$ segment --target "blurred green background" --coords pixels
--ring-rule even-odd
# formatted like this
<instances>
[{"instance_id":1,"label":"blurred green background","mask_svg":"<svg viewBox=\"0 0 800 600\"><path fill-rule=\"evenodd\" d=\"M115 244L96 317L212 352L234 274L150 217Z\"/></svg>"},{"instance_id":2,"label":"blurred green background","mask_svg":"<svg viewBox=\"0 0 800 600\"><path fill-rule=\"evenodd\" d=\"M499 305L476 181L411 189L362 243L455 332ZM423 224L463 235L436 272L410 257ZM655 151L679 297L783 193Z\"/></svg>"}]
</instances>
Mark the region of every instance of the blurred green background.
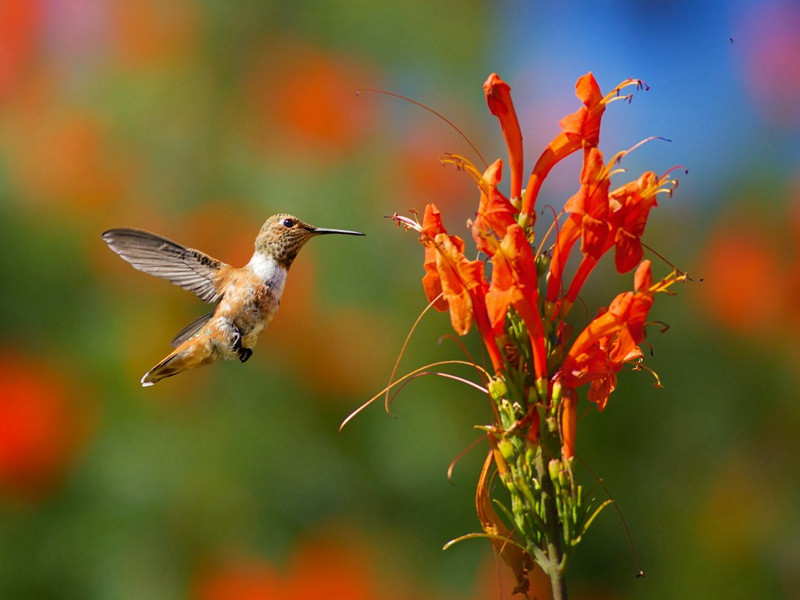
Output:
<instances>
[{"instance_id":1,"label":"blurred green background","mask_svg":"<svg viewBox=\"0 0 800 600\"><path fill-rule=\"evenodd\" d=\"M797 402L800 271L800 8L792 1L555 3L508 1L249 2L224 0L0 0L0 360L0 598L438 598L507 598L489 543L468 540L442 552L442 543L479 528L474 512L474 487L484 452L479 446L458 462L452 484L445 470L478 436L473 426L490 420L485 397L452 381L424 379L411 382L394 402L392 419L377 403L338 433L340 420L384 386L406 333L423 306L421 246L382 217L436 202L451 232L466 236L462 225L478 205L470 178L437 162L444 151L471 155L467 144L442 122L416 106L356 89L377 86L422 100L458 123L488 158L505 157L500 131L484 106L481 84L493 70L511 84L525 137L527 170L557 129L558 120L578 107L572 85L589 70L606 91L627 76L643 78L652 88L606 111L600 148L609 156L651 135L664 136L625 158L631 175L685 165L677 193L652 213L645 242L695 278L674 297L659 297L651 316L670 324L669 332L649 336L663 390L646 373L624 373L607 409L599 414L582 401L576 452L603 478L625 516L647 577L638 579L624 528L614 510L607 510L590 532L569 574L575 598L800 598L800 407ZM261 222L279 210L291 212L316 225L363 230L368 237L314 239L294 263L281 309L249 362L197 370L144 390L137 380L167 352L173 335L207 308L190 294L130 269L98 237L107 228L125 226L152 230L236 265L246 263ZM436 341L450 329L446 314L425 318L401 364L401 373L436 360L463 356L452 340ZM578 187L579 159L558 166L539 195L543 224ZM631 283L608 270L593 274L584 297L589 314ZM651 255L660 276L670 268Z\"/></svg>"}]
</instances>

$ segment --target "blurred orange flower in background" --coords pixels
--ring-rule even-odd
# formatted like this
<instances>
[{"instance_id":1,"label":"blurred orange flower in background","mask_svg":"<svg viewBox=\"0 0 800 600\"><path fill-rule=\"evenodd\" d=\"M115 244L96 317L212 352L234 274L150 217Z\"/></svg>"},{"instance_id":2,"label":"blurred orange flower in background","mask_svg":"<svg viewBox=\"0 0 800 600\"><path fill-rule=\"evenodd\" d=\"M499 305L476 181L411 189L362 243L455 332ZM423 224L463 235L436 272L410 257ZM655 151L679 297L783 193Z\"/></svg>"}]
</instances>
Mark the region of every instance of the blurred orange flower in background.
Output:
<instances>
[{"instance_id":1,"label":"blurred orange flower in background","mask_svg":"<svg viewBox=\"0 0 800 600\"><path fill-rule=\"evenodd\" d=\"M123 63L128 66L158 66L167 60L179 58L192 51L199 37L202 12L196 2L188 0L172 0L168 2L160 2L156 0L128 0L124 2L113 3L112 24L112 37L117 52Z\"/></svg>"},{"instance_id":2,"label":"blurred orange flower in background","mask_svg":"<svg viewBox=\"0 0 800 600\"><path fill-rule=\"evenodd\" d=\"M78 402L77 391L59 374L50 367L30 357L19 357L5 353L0 356L0 494L16 499L34 500L45 495L59 483L76 454L90 429L92 420L85 401Z\"/></svg>"},{"instance_id":3,"label":"blurred orange flower in background","mask_svg":"<svg viewBox=\"0 0 800 600\"><path fill-rule=\"evenodd\" d=\"M387 597L383 592L379 593L376 578L367 554L341 542L323 541L318 540L301 547L292 558L288 568L283 572L264 560L252 557L229 561L224 561L200 574L194 587L194 597L198 600L269 600L273 599L290 600L308 600L318 598L329 600L368 600Z\"/></svg>"},{"instance_id":4,"label":"blurred orange flower in background","mask_svg":"<svg viewBox=\"0 0 800 600\"><path fill-rule=\"evenodd\" d=\"M697 290L708 318L738 334L771 340L775 334L784 330L784 320L792 311L788 310L789 275L778 240L781 234L763 226L754 226L751 220L740 220L717 225L711 232L698 273L702 274L704 280Z\"/></svg>"},{"instance_id":5,"label":"blurred orange flower in background","mask_svg":"<svg viewBox=\"0 0 800 600\"><path fill-rule=\"evenodd\" d=\"M358 89L374 82L373 68L367 62L345 55L341 55L299 42L276 43L261 50L246 81L246 94L253 106L248 109L256 116L250 132L259 146L266 152L281 154L290 153L305 155L310 151L314 154L352 149L374 127L376 119L375 104L361 101L357 95Z\"/></svg>"},{"instance_id":6,"label":"blurred orange flower in background","mask_svg":"<svg viewBox=\"0 0 800 600\"><path fill-rule=\"evenodd\" d=\"M0 102L13 92L17 86L19 79L24 76L36 54L44 14L39 2L35 0L3 0L0 4Z\"/></svg>"},{"instance_id":7,"label":"blurred orange flower in background","mask_svg":"<svg viewBox=\"0 0 800 600\"><path fill-rule=\"evenodd\" d=\"M16 111L10 125L13 135L6 136L9 164L9 173L20 195L47 207L57 204L91 211L112 203L123 190L124 172L114 160L106 130L96 114L72 107L54 105L46 93L35 92L28 95L23 106Z\"/></svg>"}]
</instances>

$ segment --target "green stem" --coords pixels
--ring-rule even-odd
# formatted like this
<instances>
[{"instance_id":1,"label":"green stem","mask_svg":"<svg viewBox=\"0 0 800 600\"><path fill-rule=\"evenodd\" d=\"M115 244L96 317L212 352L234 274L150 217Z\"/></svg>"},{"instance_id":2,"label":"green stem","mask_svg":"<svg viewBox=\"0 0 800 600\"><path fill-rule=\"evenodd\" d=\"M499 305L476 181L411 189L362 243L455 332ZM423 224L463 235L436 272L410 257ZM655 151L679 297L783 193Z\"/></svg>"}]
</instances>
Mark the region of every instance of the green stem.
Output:
<instances>
[{"instance_id":1,"label":"green stem","mask_svg":"<svg viewBox=\"0 0 800 600\"><path fill-rule=\"evenodd\" d=\"M548 558L547 565L541 565L550 577L552 591L554 600L567 600L566 578L562 563L563 554L562 547L562 526L559 520L556 502L556 492L547 467L544 452L538 452L535 461L538 478L542 487L541 501L545 509L545 515L547 528L546 533L546 549Z\"/></svg>"}]
</instances>

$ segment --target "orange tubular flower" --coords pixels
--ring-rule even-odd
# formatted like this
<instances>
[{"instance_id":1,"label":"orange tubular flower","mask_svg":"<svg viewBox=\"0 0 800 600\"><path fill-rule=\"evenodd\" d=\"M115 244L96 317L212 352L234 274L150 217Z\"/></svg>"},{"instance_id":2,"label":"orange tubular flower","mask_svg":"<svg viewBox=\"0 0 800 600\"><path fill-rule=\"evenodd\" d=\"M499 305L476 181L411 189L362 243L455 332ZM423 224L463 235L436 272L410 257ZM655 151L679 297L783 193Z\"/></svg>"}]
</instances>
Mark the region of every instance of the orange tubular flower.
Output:
<instances>
[{"instance_id":1,"label":"orange tubular flower","mask_svg":"<svg viewBox=\"0 0 800 600\"><path fill-rule=\"evenodd\" d=\"M478 183L481 191L479 209L471 229L477 248L489 256L493 255L499 241L504 236L508 226L516 223L515 215L518 211L512 204L497 188L502 175L502 161L498 159L488 167Z\"/></svg>"},{"instance_id":2,"label":"orange tubular flower","mask_svg":"<svg viewBox=\"0 0 800 600\"><path fill-rule=\"evenodd\" d=\"M440 293L442 297L434 303L434 307L441 312L450 309L452 327L460 335L465 335L469 331L473 316L473 308L468 286L467 279L475 287L486 286L482 276L483 267L480 261L468 261L464 255L464 242L460 237L448 235L441 219L441 213L435 205L429 203L426 207L421 230L421 242L425 247L425 257L424 266L426 274L423 278L423 286L431 303ZM480 273L480 279L475 278L477 268Z\"/></svg>"},{"instance_id":3,"label":"orange tubular flower","mask_svg":"<svg viewBox=\"0 0 800 600\"><path fill-rule=\"evenodd\" d=\"M521 195L523 160L523 154L522 135L517 117L510 94L510 86L499 77L496 73L492 73L484 84L485 95L490 112L498 118L508 149L511 174L510 194L512 201L518 202Z\"/></svg>"},{"instance_id":4,"label":"orange tubular flower","mask_svg":"<svg viewBox=\"0 0 800 600\"><path fill-rule=\"evenodd\" d=\"M604 96L591 72L576 81L576 95L583 105L559 122L560 130L535 163L524 190L522 135L508 84L493 72L483 84L489 110L498 120L507 146L511 185L507 196L499 190L504 162L499 159L481 170L463 156L445 153L440 161L466 172L481 190L478 210L467 224L478 250L477 260L467 260L463 239L447 234L438 208L429 203L421 221L393 214L395 223L418 232L425 251L423 287L432 307L449 312L452 325L458 335L465 335L475 323L494 367L494 374L477 365L492 412L492 424L480 427L490 447L476 489L476 510L483 532L514 575L515 592L533 597L545 593L530 576L535 563L549 579L553 598L566 598L566 569L577 545L601 509L609 504L584 495L573 474L578 410L578 388L586 385L588 400L604 411L624 363L635 361L634 370L646 370L642 348L648 316L656 295L687 276L676 270L654 283L649 260L643 260L642 235L658 194L671 193L677 183L666 173L660 177L650 172L614 190L610 178L623 170L617 166L622 157L653 138L648 138L606 161L598 148L601 122L607 104L629 98L620 94L628 86L646 87L640 80L626 79ZM636 267L633 290L618 294L608 307L601 308L580 333L565 318L594 267L614 247L616 267L622 274ZM557 163L578 150L583 151L579 189L569 198L543 241L534 247L535 204L544 180ZM571 280L565 279L566 266L578 241L582 259ZM501 515L495 508L492 464L504 489ZM384 391L388 398L390 389L427 370L424 366L393 382ZM553 244L549 260L544 243Z\"/></svg>"},{"instance_id":5,"label":"orange tubular flower","mask_svg":"<svg viewBox=\"0 0 800 600\"><path fill-rule=\"evenodd\" d=\"M561 290L563 271L572 248L578 237L582 238L581 250L586 257L591 257L595 263L607 249L607 244L610 237L610 226L608 222L609 201L608 192L610 187L609 170L604 164L602 153L593 146L584 153L584 162L580 178L581 184L579 191L566 202L565 211L571 213L570 217L559 231L551 260L547 289L547 300L552 303L556 301Z\"/></svg>"},{"instance_id":6,"label":"orange tubular flower","mask_svg":"<svg viewBox=\"0 0 800 600\"><path fill-rule=\"evenodd\" d=\"M567 389L563 395L561 416L562 452L564 458L569 459L574 456L576 429L577 423L577 397L574 390Z\"/></svg>"},{"instance_id":7,"label":"orange tubular flower","mask_svg":"<svg viewBox=\"0 0 800 600\"><path fill-rule=\"evenodd\" d=\"M468 285L468 281L475 287L480 287L482 278L483 264L479 261L468 261L464 255L464 242L458 237L440 233L433 239L437 250L436 259L436 266L443 292L443 297L450 309L451 322L454 330L460 335L466 335L469 331L473 316L473 305Z\"/></svg>"},{"instance_id":8,"label":"orange tubular flower","mask_svg":"<svg viewBox=\"0 0 800 600\"><path fill-rule=\"evenodd\" d=\"M538 309L538 298L536 268L533 252L520 225L513 224L508 227L504 237L492 260L493 265L491 286L486 296L486 305L490 323L495 332L499 334L502 329L508 309L513 306L524 322L530 337L537 380L543 381L547 375L547 358L542 321Z\"/></svg>"},{"instance_id":9,"label":"orange tubular flower","mask_svg":"<svg viewBox=\"0 0 800 600\"><path fill-rule=\"evenodd\" d=\"M608 194L610 186L609 168L604 165L602 152L595 147L591 147L584 154L584 162L580 178L581 186L578 192L566 202L564 210L581 218L581 235L582 239L581 250L584 255L599 259L605 249L606 242L609 236L610 228L607 222L609 210L609 201Z\"/></svg>"},{"instance_id":10,"label":"orange tubular flower","mask_svg":"<svg viewBox=\"0 0 800 600\"><path fill-rule=\"evenodd\" d=\"M506 197L497 188L502 176L502 160L498 159L488 167L482 175L468 159L458 155L445 154L440 161L444 164L451 164L464 171L474 179L480 191L479 209L471 226L471 231L478 250L488 255L492 256L500 240L505 234L507 227L512 224L516 223L515 215L519 212Z\"/></svg>"},{"instance_id":11,"label":"orange tubular flower","mask_svg":"<svg viewBox=\"0 0 800 600\"><path fill-rule=\"evenodd\" d=\"M659 178L652 172L646 172L635 181L609 192L610 176L615 173L611 168L625 152L618 154L604 167L602 155L596 148L592 148L585 154L580 191L566 203L565 208L571 215L558 235L550 268L547 293L548 303L556 303L563 281L563 270L570 251L578 237L582 237L581 250L584 256L564 297L566 306L571 306L590 273L600 259L611 247L615 247L615 262L618 272L624 273L634 268L643 258L641 239L651 209L657 205L657 195L663 193L671 194L677 182L669 177L669 171Z\"/></svg>"},{"instance_id":12,"label":"orange tubular flower","mask_svg":"<svg viewBox=\"0 0 800 600\"><path fill-rule=\"evenodd\" d=\"M612 227L616 230L613 242L615 246L615 262L618 272L624 273L630 270L641 261L643 254L641 239L651 209L657 205L656 199L659 193L671 194L676 184L675 180L669 178L668 173L659 178L651 171L643 173L635 182L631 182L613 191L609 196Z\"/></svg>"},{"instance_id":13,"label":"orange tubular flower","mask_svg":"<svg viewBox=\"0 0 800 600\"><path fill-rule=\"evenodd\" d=\"M435 205L429 204L426 208L421 229L423 236L421 240L424 246L425 251L423 267L426 273L422 280L424 290L429 302L434 302L434 307L441 312L447 310L448 304L442 295L442 287L436 262L437 254L436 247L432 244L427 244L422 240L427 239L433 240L440 233L446 233L441 218L441 213Z\"/></svg>"},{"instance_id":14,"label":"orange tubular flower","mask_svg":"<svg viewBox=\"0 0 800 600\"><path fill-rule=\"evenodd\" d=\"M469 261L464 255L464 241L457 236L448 235L441 219L441 213L435 205L429 203L426 207L423 223L419 230L422 234L420 240L426 249L424 266L426 274L423 278L423 286L430 302L434 302L434 307L442 312L449 307L453 329L460 335L467 334L474 318L488 351L494 368L499 372L503 365L502 357L491 329L486 311L485 298L488 288L484 275L484 265L480 260ZM441 294L440 300L434 301Z\"/></svg>"},{"instance_id":15,"label":"orange tubular flower","mask_svg":"<svg viewBox=\"0 0 800 600\"><path fill-rule=\"evenodd\" d=\"M657 206L656 198L659 193L671 193L677 183L666 174L659 178L652 172L646 172L635 181L627 184L611 192L608 197L608 222L603 224L611 234L605 237L605 245L596 244L594 253L584 252L585 256L575 275L565 298L570 303L574 302L583 284L602 254L615 245L615 263L617 271L624 274L634 268L643 258L641 239L651 208ZM583 250L586 244L584 239Z\"/></svg>"},{"instance_id":16,"label":"orange tubular flower","mask_svg":"<svg viewBox=\"0 0 800 600\"><path fill-rule=\"evenodd\" d=\"M616 388L616 375L624 363L642 357L638 345L644 337L644 323L653 302L655 292L664 289L678 279L673 277L653 287L650 261L644 260L635 273L635 292L626 292L618 295L605 312L601 312L576 338L557 377L565 387L573 389L586 383L591 383L589 400L596 403L600 411L604 408L610 394Z\"/></svg>"},{"instance_id":17,"label":"orange tubular flower","mask_svg":"<svg viewBox=\"0 0 800 600\"><path fill-rule=\"evenodd\" d=\"M638 88L645 85L640 80L626 79L604 96L602 94L591 71L576 81L576 95L584 105L576 112L566 117L559 123L563 132L554 138L536 162L524 193L521 211L522 226L535 222L534 205L543 181L555 164L582 147L594 147L598 145L601 120L605 108L610 102L621 99L630 99L631 95L620 97L619 92L624 88L634 85Z\"/></svg>"}]
</instances>

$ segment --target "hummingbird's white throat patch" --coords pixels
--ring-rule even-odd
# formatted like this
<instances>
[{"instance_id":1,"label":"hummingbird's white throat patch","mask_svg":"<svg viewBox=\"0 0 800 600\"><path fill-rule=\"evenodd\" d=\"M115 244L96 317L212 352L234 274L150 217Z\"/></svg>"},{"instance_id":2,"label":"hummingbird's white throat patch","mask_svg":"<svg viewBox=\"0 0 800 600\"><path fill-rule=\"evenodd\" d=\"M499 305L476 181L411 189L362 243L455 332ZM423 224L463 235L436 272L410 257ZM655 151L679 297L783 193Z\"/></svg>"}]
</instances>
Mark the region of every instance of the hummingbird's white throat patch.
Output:
<instances>
[{"instance_id":1,"label":"hummingbird's white throat patch","mask_svg":"<svg viewBox=\"0 0 800 600\"><path fill-rule=\"evenodd\" d=\"M255 252L249 262L248 266L256 276L280 297L283 291L287 275L287 270L282 266L272 257L258 252Z\"/></svg>"}]
</instances>

